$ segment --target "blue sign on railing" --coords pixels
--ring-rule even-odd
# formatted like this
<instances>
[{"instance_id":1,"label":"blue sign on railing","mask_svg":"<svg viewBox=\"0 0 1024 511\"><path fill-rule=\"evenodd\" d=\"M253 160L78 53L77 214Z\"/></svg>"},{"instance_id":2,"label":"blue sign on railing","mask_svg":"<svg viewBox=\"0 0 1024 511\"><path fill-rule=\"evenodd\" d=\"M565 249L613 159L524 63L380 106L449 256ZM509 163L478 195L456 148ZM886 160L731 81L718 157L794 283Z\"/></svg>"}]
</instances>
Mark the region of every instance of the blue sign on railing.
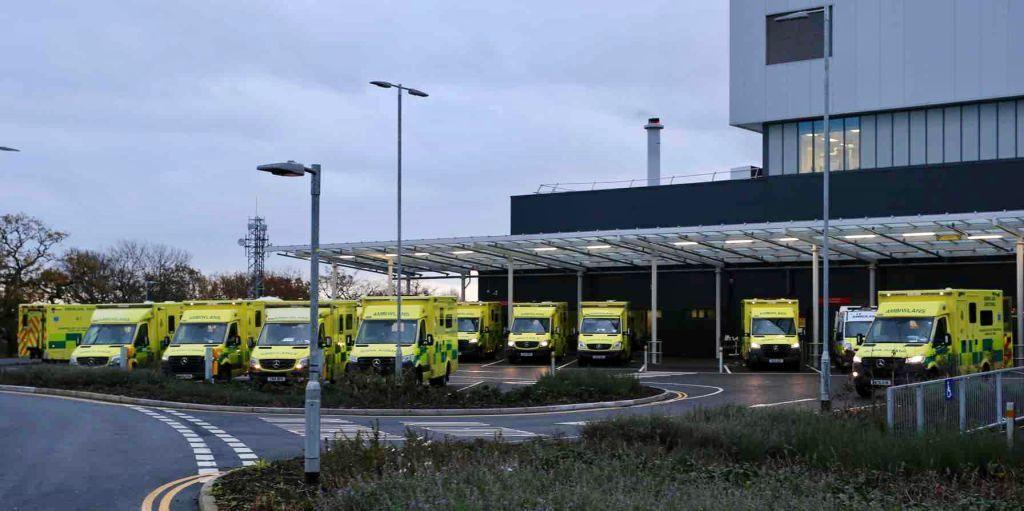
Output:
<instances>
[{"instance_id":1,"label":"blue sign on railing","mask_svg":"<svg viewBox=\"0 0 1024 511\"><path fill-rule=\"evenodd\" d=\"M945 382L944 394L947 401L952 400L954 396L953 384L954 380L950 379L946 379Z\"/></svg>"}]
</instances>

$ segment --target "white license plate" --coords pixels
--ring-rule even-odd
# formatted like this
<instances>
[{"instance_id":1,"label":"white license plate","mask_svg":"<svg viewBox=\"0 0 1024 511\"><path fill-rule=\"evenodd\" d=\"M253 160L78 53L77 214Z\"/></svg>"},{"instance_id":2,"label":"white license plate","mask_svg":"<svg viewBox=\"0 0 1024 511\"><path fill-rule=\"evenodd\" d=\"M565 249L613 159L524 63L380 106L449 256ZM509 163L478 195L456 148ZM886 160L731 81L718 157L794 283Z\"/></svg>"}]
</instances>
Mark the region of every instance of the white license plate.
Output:
<instances>
[{"instance_id":1,"label":"white license plate","mask_svg":"<svg viewBox=\"0 0 1024 511\"><path fill-rule=\"evenodd\" d=\"M772 364L780 364L784 363L784 359L778 358L772 358L774 359L769 359L769 363Z\"/></svg>"},{"instance_id":2,"label":"white license plate","mask_svg":"<svg viewBox=\"0 0 1024 511\"><path fill-rule=\"evenodd\" d=\"M284 382L286 381L286 377L282 376L268 376L267 379L268 382Z\"/></svg>"},{"instance_id":3,"label":"white license plate","mask_svg":"<svg viewBox=\"0 0 1024 511\"><path fill-rule=\"evenodd\" d=\"M193 379L193 375L191 374L178 374L174 376L179 379Z\"/></svg>"},{"instance_id":4,"label":"white license plate","mask_svg":"<svg viewBox=\"0 0 1024 511\"><path fill-rule=\"evenodd\" d=\"M870 381L871 385L878 386L891 386L892 384L892 380L886 379L873 379Z\"/></svg>"},{"instance_id":5,"label":"white license plate","mask_svg":"<svg viewBox=\"0 0 1024 511\"><path fill-rule=\"evenodd\" d=\"M533 356L533 353L531 352L523 352L519 354L519 355L523 357L528 357Z\"/></svg>"},{"instance_id":6,"label":"white license plate","mask_svg":"<svg viewBox=\"0 0 1024 511\"><path fill-rule=\"evenodd\" d=\"M607 357L604 355L593 355L592 358L596 360L599 360L604 359Z\"/></svg>"}]
</instances>

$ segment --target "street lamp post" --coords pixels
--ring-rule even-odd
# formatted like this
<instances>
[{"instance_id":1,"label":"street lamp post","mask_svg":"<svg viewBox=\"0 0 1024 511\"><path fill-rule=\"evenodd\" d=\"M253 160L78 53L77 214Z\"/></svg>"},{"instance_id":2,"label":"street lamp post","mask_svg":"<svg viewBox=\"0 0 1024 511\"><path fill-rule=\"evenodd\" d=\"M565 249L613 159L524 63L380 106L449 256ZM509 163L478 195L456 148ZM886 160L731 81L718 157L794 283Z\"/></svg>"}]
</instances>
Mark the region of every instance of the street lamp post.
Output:
<instances>
[{"instance_id":1,"label":"street lamp post","mask_svg":"<svg viewBox=\"0 0 1024 511\"><path fill-rule=\"evenodd\" d=\"M821 255L822 259L822 315L821 332L822 346L820 364L820 404L823 411L831 410L831 393L829 317L830 309L829 266L830 261L829 250L829 224L830 208L829 185L831 150L830 107L830 42L832 23L831 16L832 6L827 4L820 8L796 12L775 18L776 22L808 18L811 13L821 12L823 19L824 106L823 117L823 131L824 159L822 200L823 198L823 215Z\"/></svg>"},{"instance_id":2,"label":"street lamp post","mask_svg":"<svg viewBox=\"0 0 1024 511\"><path fill-rule=\"evenodd\" d=\"M304 468L306 484L319 484L320 474L320 425L321 391L320 379L321 367L321 347L319 343L319 314L318 310L319 278L319 212L321 169L320 164L314 164L309 167L290 160L288 162L260 165L256 169L280 176L291 177L301 177L308 172L311 176L311 215L310 248L310 324L308 378L305 395L305 411Z\"/></svg>"},{"instance_id":3,"label":"street lamp post","mask_svg":"<svg viewBox=\"0 0 1024 511\"><path fill-rule=\"evenodd\" d=\"M401 384L402 368L402 335L404 328L401 315L402 297L401 282L403 269L402 264L402 148L402 92L406 91L411 95L419 97L428 97L428 94L419 90L384 81L371 81L370 84L383 88L395 88L397 93L397 192L396 216L397 230L396 278L395 282L396 298L396 317L397 337L394 364L394 372L397 386Z\"/></svg>"}]
</instances>

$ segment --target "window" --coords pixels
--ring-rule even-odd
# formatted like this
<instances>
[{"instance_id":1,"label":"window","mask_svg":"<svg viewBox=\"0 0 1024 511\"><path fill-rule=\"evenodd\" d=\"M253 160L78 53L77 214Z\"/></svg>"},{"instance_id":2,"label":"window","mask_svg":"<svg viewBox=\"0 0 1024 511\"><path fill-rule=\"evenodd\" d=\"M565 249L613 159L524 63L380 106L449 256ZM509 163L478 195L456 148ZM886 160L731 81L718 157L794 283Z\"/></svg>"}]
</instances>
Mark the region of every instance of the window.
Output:
<instances>
[{"instance_id":1,"label":"window","mask_svg":"<svg viewBox=\"0 0 1024 511\"><path fill-rule=\"evenodd\" d=\"M27 327L28 325L28 315L26 314L22 316L22 327Z\"/></svg>"},{"instance_id":2,"label":"window","mask_svg":"<svg viewBox=\"0 0 1024 511\"><path fill-rule=\"evenodd\" d=\"M947 107L944 112L943 142L944 162L959 162L961 158L961 109L957 106L952 107Z\"/></svg>"},{"instance_id":3,"label":"window","mask_svg":"<svg viewBox=\"0 0 1024 511\"><path fill-rule=\"evenodd\" d=\"M891 167L893 163L893 143L892 120L892 114L879 114L876 119L876 166L880 168Z\"/></svg>"},{"instance_id":4,"label":"window","mask_svg":"<svg viewBox=\"0 0 1024 511\"><path fill-rule=\"evenodd\" d=\"M979 113L979 159L983 160L994 159L997 157L997 133L998 129L997 114L997 105L993 103L980 104Z\"/></svg>"},{"instance_id":5,"label":"window","mask_svg":"<svg viewBox=\"0 0 1024 511\"><path fill-rule=\"evenodd\" d=\"M1016 156L1016 113L1015 102L1011 101L998 102L998 137L997 141L998 151L998 158L1012 158Z\"/></svg>"},{"instance_id":6,"label":"window","mask_svg":"<svg viewBox=\"0 0 1024 511\"><path fill-rule=\"evenodd\" d=\"M975 161L979 159L979 107L976 105L964 105L962 108L962 121L961 125L962 143L962 161Z\"/></svg>"},{"instance_id":7,"label":"window","mask_svg":"<svg viewBox=\"0 0 1024 511\"><path fill-rule=\"evenodd\" d=\"M993 315L994 315L992 310L982 310L980 314L980 326L989 326L993 325Z\"/></svg>"},{"instance_id":8,"label":"window","mask_svg":"<svg viewBox=\"0 0 1024 511\"><path fill-rule=\"evenodd\" d=\"M173 316L169 316L168 319L168 331L173 333L175 329L176 325L176 318Z\"/></svg>"},{"instance_id":9,"label":"window","mask_svg":"<svg viewBox=\"0 0 1024 511\"><path fill-rule=\"evenodd\" d=\"M928 109L926 115L926 163L931 164L938 164L943 162L943 146L944 142L943 109L939 108Z\"/></svg>"},{"instance_id":10,"label":"window","mask_svg":"<svg viewBox=\"0 0 1024 511\"><path fill-rule=\"evenodd\" d=\"M814 172L822 172L824 168L824 121L813 121L814 141Z\"/></svg>"},{"instance_id":11,"label":"window","mask_svg":"<svg viewBox=\"0 0 1024 511\"><path fill-rule=\"evenodd\" d=\"M859 116L845 119L845 157L846 163L845 168L849 170L856 170L860 168L861 164L860 160L861 136L861 125Z\"/></svg>"},{"instance_id":12,"label":"window","mask_svg":"<svg viewBox=\"0 0 1024 511\"><path fill-rule=\"evenodd\" d=\"M445 316L445 328L449 328L449 329L453 327L453 315L449 314Z\"/></svg>"},{"instance_id":13,"label":"window","mask_svg":"<svg viewBox=\"0 0 1024 511\"><path fill-rule=\"evenodd\" d=\"M232 323L229 330L228 339L235 338L233 337L238 337L238 327L236 323Z\"/></svg>"},{"instance_id":14,"label":"window","mask_svg":"<svg viewBox=\"0 0 1024 511\"><path fill-rule=\"evenodd\" d=\"M844 170L844 123L843 119L830 119L829 140L829 163L831 171Z\"/></svg>"},{"instance_id":15,"label":"window","mask_svg":"<svg viewBox=\"0 0 1024 511\"><path fill-rule=\"evenodd\" d=\"M768 65L821 58L823 56L824 32L823 9L816 12L810 12L807 17L788 19L778 19L793 13L778 13L766 17L766 61Z\"/></svg>"},{"instance_id":16,"label":"window","mask_svg":"<svg viewBox=\"0 0 1024 511\"><path fill-rule=\"evenodd\" d=\"M349 330L353 329L354 325L354 321L353 316L352 314L347 314L345 317L345 325L344 329Z\"/></svg>"},{"instance_id":17,"label":"window","mask_svg":"<svg viewBox=\"0 0 1024 511\"><path fill-rule=\"evenodd\" d=\"M769 175L779 175L783 173L783 149L782 124L774 124L768 126L767 131L768 151L767 170Z\"/></svg>"},{"instance_id":18,"label":"window","mask_svg":"<svg viewBox=\"0 0 1024 511\"><path fill-rule=\"evenodd\" d=\"M860 143L859 158L859 168L874 168L877 166L876 161L876 116L864 116L860 118L861 131L858 142Z\"/></svg>"},{"instance_id":19,"label":"window","mask_svg":"<svg viewBox=\"0 0 1024 511\"><path fill-rule=\"evenodd\" d=\"M782 174L794 174L797 172L798 160L798 146L797 123L788 123L783 126L783 163Z\"/></svg>"},{"instance_id":20,"label":"window","mask_svg":"<svg viewBox=\"0 0 1024 511\"><path fill-rule=\"evenodd\" d=\"M255 314L255 326L257 327L261 327L262 325L262 311L257 310Z\"/></svg>"},{"instance_id":21,"label":"window","mask_svg":"<svg viewBox=\"0 0 1024 511\"><path fill-rule=\"evenodd\" d=\"M948 332L947 321L945 317L941 317L936 325L935 334L932 340L939 341L943 340L946 336Z\"/></svg>"},{"instance_id":22,"label":"window","mask_svg":"<svg viewBox=\"0 0 1024 511\"><path fill-rule=\"evenodd\" d=\"M909 116L908 112L897 112L892 115L892 166L906 166L909 162Z\"/></svg>"},{"instance_id":23,"label":"window","mask_svg":"<svg viewBox=\"0 0 1024 511\"><path fill-rule=\"evenodd\" d=\"M927 135L926 128L926 112L923 110L917 110L909 112L910 129L910 165L923 165L926 160L926 139Z\"/></svg>"},{"instance_id":24,"label":"window","mask_svg":"<svg viewBox=\"0 0 1024 511\"><path fill-rule=\"evenodd\" d=\"M138 333L136 337L136 345L138 346L149 345L148 326L145 322L140 327Z\"/></svg>"},{"instance_id":25,"label":"window","mask_svg":"<svg viewBox=\"0 0 1024 511\"><path fill-rule=\"evenodd\" d=\"M808 121L799 123L798 128L798 146L799 164L798 169L799 173L811 173L813 170L813 142L812 123Z\"/></svg>"},{"instance_id":26,"label":"window","mask_svg":"<svg viewBox=\"0 0 1024 511\"><path fill-rule=\"evenodd\" d=\"M973 324L973 323L977 323L977 303L970 303L968 310L969 322Z\"/></svg>"}]
</instances>

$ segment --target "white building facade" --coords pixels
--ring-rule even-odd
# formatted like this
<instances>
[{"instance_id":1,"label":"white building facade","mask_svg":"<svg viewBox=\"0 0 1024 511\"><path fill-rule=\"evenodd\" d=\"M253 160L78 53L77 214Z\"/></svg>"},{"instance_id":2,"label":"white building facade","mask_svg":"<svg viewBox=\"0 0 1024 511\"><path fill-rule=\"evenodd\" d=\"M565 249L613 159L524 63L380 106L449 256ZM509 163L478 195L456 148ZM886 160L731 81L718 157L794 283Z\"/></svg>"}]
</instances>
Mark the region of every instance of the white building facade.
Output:
<instances>
[{"instance_id":1,"label":"white building facade","mask_svg":"<svg viewBox=\"0 0 1024 511\"><path fill-rule=\"evenodd\" d=\"M730 27L730 124L763 133L764 167L767 175L821 172L826 154L835 171L981 162L1024 158L1024 29L1024 0L832 0L831 101L828 151L823 122L823 21L821 0L731 0ZM776 18L799 11L808 11L808 16L780 20Z\"/></svg>"}]
</instances>

